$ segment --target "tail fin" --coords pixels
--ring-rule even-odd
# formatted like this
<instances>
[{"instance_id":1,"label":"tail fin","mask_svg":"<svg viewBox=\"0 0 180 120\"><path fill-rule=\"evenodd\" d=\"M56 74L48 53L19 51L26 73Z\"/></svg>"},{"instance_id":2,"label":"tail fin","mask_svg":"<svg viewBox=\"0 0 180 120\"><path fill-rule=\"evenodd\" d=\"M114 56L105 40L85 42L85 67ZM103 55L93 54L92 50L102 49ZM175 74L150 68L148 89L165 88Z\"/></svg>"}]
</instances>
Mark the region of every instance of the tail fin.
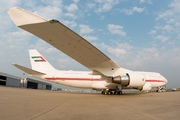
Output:
<instances>
[{"instance_id":1,"label":"tail fin","mask_svg":"<svg viewBox=\"0 0 180 120\"><path fill-rule=\"evenodd\" d=\"M49 71L52 71L57 70L41 55L37 50L33 49L31 50L29 50L29 52L31 64L32 69L38 71L47 73L45 72Z\"/></svg>"}]
</instances>

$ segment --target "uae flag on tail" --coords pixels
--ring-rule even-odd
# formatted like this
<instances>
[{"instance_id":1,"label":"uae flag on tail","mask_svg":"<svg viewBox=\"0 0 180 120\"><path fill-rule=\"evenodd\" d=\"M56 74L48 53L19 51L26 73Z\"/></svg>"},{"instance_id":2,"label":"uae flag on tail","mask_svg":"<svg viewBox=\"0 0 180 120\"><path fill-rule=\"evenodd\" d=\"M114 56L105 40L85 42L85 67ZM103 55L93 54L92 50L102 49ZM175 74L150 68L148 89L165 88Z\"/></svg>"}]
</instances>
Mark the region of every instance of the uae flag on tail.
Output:
<instances>
[{"instance_id":1,"label":"uae flag on tail","mask_svg":"<svg viewBox=\"0 0 180 120\"><path fill-rule=\"evenodd\" d=\"M46 60L41 56L32 56L31 58L36 62L46 62Z\"/></svg>"}]
</instances>

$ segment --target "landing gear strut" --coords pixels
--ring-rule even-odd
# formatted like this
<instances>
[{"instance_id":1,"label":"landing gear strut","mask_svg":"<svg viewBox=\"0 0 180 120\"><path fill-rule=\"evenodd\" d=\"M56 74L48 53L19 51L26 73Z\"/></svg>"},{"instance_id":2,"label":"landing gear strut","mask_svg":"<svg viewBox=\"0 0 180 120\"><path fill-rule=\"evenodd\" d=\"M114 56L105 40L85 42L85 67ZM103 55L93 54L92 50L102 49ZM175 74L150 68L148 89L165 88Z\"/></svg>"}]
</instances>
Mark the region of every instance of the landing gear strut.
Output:
<instances>
[{"instance_id":1,"label":"landing gear strut","mask_svg":"<svg viewBox=\"0 0 180 120\"><path fill-rule=\"evenodd\" d=\"M157 92L162 92L163 88L162 85L161 87L157 87L156 93Z\"/></svg>"}]
</instances>

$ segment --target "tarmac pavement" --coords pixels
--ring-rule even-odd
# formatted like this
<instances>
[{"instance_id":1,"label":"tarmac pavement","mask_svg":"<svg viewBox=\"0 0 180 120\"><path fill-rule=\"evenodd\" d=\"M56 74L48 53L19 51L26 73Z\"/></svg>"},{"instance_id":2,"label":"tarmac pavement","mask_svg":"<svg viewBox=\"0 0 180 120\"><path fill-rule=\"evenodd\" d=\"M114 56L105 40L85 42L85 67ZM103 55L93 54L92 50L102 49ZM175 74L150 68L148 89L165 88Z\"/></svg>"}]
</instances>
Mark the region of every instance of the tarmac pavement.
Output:
<instances>
[{"instance_id":1,"label":"tarmac pavement","mask_svg":"<svg viewBox=\"0 0 180 120\"><path fill-rule=\"evenodd\" d=\"M91 93L71 92L57 91L41 90L27 89L6 87L0 86L0 119L5 120L122 120L156 120L154 119L163 120L180 120L180 92L172 92L154 93L151 97L151 93L126 93L122 95L102 95L98 93Z\"/></svg>"}]
</instances>

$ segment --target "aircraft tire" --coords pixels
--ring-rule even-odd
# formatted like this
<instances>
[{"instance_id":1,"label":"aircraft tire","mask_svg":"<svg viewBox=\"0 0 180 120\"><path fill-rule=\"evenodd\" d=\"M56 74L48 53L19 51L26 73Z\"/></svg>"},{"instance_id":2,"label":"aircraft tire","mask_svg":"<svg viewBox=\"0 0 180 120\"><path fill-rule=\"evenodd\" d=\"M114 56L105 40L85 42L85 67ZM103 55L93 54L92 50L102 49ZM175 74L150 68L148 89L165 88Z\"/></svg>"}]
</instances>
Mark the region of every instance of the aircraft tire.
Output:
<instances>
[{"instance_id":1,"label":"aircraft tire","mask_svg":"<svg viewBox=\"0 0 180 120\"><path fill-rule=\"evenodd\" d=\"M105 94L104 90L103 92L102 90L101 94Z\"/></svg>"},{"instance_id":2,"label":"aircraft tire","mask_svg":"<svg viewBox=\"0 0 180 120\"><path fill-rule=\"evenodd\" d=\"M119 91L119 95L122 95L122 91Z\"/></svg>"}]
</instances>

